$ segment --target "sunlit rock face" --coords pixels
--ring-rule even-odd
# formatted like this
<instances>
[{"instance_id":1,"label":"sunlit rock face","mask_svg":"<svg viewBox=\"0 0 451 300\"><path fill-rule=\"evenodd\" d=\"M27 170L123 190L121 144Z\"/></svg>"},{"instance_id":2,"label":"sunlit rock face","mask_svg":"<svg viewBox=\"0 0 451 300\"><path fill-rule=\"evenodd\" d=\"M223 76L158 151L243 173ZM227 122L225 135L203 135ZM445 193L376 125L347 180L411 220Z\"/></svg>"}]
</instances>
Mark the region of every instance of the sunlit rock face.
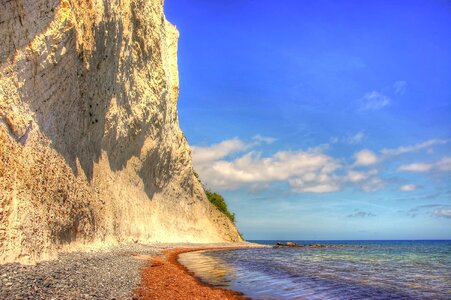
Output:
<instances>
[{"instance_id":1,"label":"sunlit rock face","mask_svg":"<svg viewBox=\"0 0 451 300\"><path fill-rule=\"evenodd\" d=\"M147 0L22 0L0 2L0 262L16 261L29 262L54 257L57 250L103 246L120 242L216 242L241 240L235 226L208 202L200 184L193 174L190 149L179 127L177 108L178 89L177 52L178 30L164 18L163 1Z\"/></svg>"}]
</instances>

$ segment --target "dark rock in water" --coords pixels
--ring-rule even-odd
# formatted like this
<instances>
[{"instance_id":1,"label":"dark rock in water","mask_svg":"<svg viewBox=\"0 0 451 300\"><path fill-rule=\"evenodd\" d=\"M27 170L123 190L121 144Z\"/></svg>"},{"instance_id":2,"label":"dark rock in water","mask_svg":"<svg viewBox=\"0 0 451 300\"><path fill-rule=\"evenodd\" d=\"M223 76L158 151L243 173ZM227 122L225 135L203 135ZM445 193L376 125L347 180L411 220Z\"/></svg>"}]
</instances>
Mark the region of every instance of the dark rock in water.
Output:
<instances>
[{"instance_id":1,"label":"dark rock in water","mask_svg":"<svg viewBox=\"0 0 451 300\"><path fill-rule=\"evenodd\" d=\"M327 245L319 244L309 244L308 246L312 248L325 248L326 246Z\"/></svg>"},{"instance_id":2,"label":"dark rock in water","mask_svg":"<svg viewBox=\"0 0 451 300\"><path fill-rule=\"evenodd\" d=\"M298 244L294 242L289 241L287 242L277 242L274 247L274 248L285 247L300 247L319 248L331 248L344 247L339 245L334 245L316 244L305 244L307 245Z\"/></svg>"},{"instance_id":3,"label":"dark rock in water","mask_svg":"<svg viewBox=\"0 0 451 300\"><path fill-rule=\"evenodd\" d=\"M275 246L274 246L275 248L284 247L303 247L303 245L298 244L294 242L290 242L290 241L288 242L277 242Z\"/></svg>"}]
</instances>

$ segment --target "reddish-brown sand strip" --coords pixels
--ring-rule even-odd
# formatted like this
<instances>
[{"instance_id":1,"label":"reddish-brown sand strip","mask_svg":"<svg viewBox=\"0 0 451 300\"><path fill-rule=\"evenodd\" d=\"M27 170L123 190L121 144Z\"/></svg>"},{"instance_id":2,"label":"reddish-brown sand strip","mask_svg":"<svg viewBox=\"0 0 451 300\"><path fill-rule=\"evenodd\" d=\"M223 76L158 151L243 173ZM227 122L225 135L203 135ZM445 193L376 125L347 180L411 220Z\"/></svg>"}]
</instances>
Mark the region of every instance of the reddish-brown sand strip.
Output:
<instances>
[{"instance_id":1,"label":"reddish-brown sand strip","mask_svg":"<svg viewBox=\"0 0 451 300\"><path fill-rule=\"evenodd\" d=\"M196 278L182 265L177 260L179 254L187 252L203 250L215 250L236 249L247 248L245 247L219 247L214 248L178 248L165 251L164 255L153 257L150 262L149 266L142 271L141 287L134 292L137 299L167 299L176 300L199 299L248 299L239 293L234 291L214 287L210 285L201 282Z\"/></svg>"}]
</instances>

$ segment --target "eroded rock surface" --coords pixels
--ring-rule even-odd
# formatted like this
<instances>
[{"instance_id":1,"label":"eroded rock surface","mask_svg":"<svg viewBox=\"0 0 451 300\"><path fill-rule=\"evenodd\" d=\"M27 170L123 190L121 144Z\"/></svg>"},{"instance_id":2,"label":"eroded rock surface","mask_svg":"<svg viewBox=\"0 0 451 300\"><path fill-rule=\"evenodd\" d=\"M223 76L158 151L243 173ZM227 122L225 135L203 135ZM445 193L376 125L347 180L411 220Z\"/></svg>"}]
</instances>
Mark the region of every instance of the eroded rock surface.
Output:
<instances>
[{"instance_id":1,"label":"eroded rock surface","mask_svg":"<svg viewBox=\"0 0 451 300\"><path fill-rule=\"evenodd\" d=\"M29 262L54 257L57 249L94 247L121 242L216 242L241 240L234 225L208 202L200 184L193 174L190 149L179 127L177 108L178 89L177 52L178 30L164 18L163 1L149 0L6 0L0 2L0 262L22 261Z\"/></svg>"}]
</instances>

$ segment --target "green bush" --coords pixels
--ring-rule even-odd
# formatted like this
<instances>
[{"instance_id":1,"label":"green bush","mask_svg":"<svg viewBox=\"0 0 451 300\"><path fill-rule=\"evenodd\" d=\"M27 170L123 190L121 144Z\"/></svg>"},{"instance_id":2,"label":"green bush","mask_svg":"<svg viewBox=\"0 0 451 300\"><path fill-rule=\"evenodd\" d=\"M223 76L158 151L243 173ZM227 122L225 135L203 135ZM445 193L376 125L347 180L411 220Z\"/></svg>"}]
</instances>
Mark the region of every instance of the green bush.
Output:
<instances>
[{"instance_id":1,"label":"green bush","mask_svg":"<svg viewBox=\"0 0 451 300\"><path fill-rule=\"evenodd\" d=\"M212 192L205 188L205 187L201 181L199 176L198 173L193 170L193 175L198 179L205 191L206 195L208 199L216 208L225 215L234 223L235 223L235 214L230 212L228 209L227 205L224 198L219 194L214 192ZM242 236L241 234L240 232L240 236Z\"/></svg>"},{"instance_id":2,"label":"green bush","mask_svg":"<svg viewBox=\"0 0 451 300\"><path fill-rule=\"evenodd\" d=\"M212 192L208 190L205 190L205 192L209 201L216 207L234 223L235 223L235 214L230 212L224 199L222 196L216 193Z\"/></svg>"}]
</instances>

